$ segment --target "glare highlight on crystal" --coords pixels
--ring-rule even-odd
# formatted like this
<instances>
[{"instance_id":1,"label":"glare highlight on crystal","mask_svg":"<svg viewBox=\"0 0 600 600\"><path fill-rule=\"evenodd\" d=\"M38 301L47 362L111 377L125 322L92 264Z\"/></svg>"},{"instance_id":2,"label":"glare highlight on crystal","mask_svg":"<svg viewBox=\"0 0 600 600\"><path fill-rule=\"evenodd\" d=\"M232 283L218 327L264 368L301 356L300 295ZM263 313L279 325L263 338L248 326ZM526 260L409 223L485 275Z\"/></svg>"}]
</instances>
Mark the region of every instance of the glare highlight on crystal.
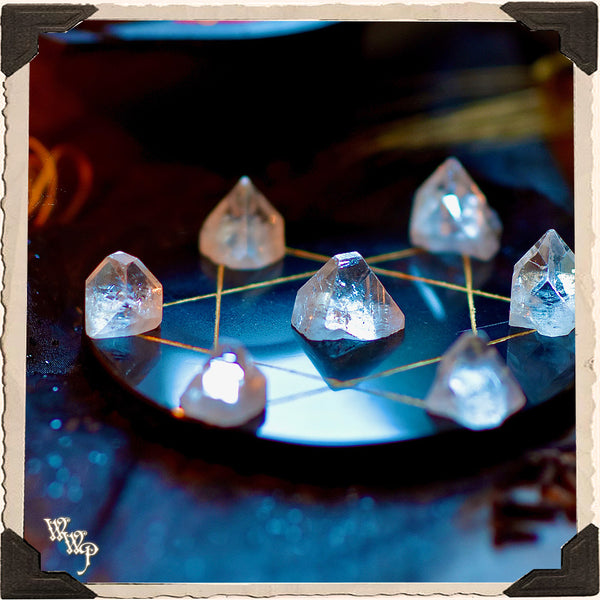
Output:
<instances>
[{"instance_id":1,"label":"glare highlight on crystal","mask_svg":"<svg viewBox=\"0 0 600 600\"><path fill-rule=\"evenodd\" d=\"M306 283L301 287L297 293L292 316L292 327L311 341L348 339L369 341L387 337L403 329L405 324L405 316L358 251L335 255Z\"/></svg>"},{"instance_id":2,"label":"glare highlight on crystal","mask_svg":"<svg viewBox=\"0 0 600 600\"><path fill-rule=\"evenodd\" d=\"M535 329L542 335L552 337L567 335L575 328L575 255L554 229L549 229L516 264L513 272L509 322L510 326Z\"/></svg>"},{"instance_id":3,"label":"glare highlight on crystal","mask_svg":"<svg viewBox=\"0 0 600 600\"><path fill-rule=\"evenodd\" d=\"M85 325L87 335L92 338L106 338L132 336L149 331L159 326L162 320L163 289L161 284L139 259L124 252L115 252L104 259L85 281Z\"/></svg>"},{"instance_id":4,"label":"glare highlight on crystal","mask_svg":"<svg viewBox=\"0 0 600 600\"><path fill-rule=\"evenodd\" d=\"M434 172L417 190L414 197L409 227L410 240L413 245L421 247L435 253L454 253L467 255L485 261L490 260L499 250L502 225L497 214L488 204L486 198L459 161L452 156L439 166Z\"/></svg>"},{"instance_id":5,"label":"glare highlight on crystal","mask_svg":"<svg viewBox=\"0 0 600 600\"><path fill-rule=\"evenodd\" d=\"M231 269L238 270L248 270L259 269L278 261L285 255L284 219L247 177L242 177L234 187L219 203L208 216L202 225L199 236L199 251L216 264L222 264Z\"/></svg>"},{"instance_id":6,"label":"glare highlight on crystal","mask_svg":"<svg viewBox=\"0 0 600 600\"><path fill-rule=\"evenodd\" d=\"M201 371L190 383L181 397L181 406L186 416L200 420L205 423L220 427L234 427L242 425L258 415L264 410L266 403L266 379L254 364L252 358L240 344L229 342L220 345L215 349Z\"/></svg>"},{"instance_id":7,"label":"glare highlight on crystal","mask_svg":"<svg viewBox=\"0 0 600 600\"><path fill-rule=\"evenodd\" d=\"M494 428L502 424L507 417L521 409L525 405L526 399L517 381L494 347L487 346L486 339L467 331L445 353L438 367L433 384L425 400L426 409L433 414L449 418L470 429L479 430Z\"/></svg>"}]
</instances>

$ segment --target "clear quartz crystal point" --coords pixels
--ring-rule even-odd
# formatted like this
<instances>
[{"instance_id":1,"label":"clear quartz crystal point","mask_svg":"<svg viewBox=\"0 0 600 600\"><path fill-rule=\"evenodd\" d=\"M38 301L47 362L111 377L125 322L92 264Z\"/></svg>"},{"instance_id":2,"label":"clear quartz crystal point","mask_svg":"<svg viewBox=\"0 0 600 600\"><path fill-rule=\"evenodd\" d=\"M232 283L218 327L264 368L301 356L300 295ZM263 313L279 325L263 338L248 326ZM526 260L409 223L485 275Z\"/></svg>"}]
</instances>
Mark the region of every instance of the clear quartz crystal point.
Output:
<instances>
[{"instance_id":1,"label":"clear quartz crystal point","mask_svg":"<svg viewBox=\"0 0 600 600\"><path fill-rule=\"evenodd\" d=\"M451 253L464 254L485 261L490 260L499 250L502 225L496 212L488 205L485 197L463 166L456 158L450 157L436 169L432 175L417 189L414 197L409 228L410 239L412 244L426 249L434 253Z\"/></svg>"},{"instance_id":2,"label":"clear quartz crystal point","mask_svg":"<svg viewBox=\"0 0 600 600\"><path fill-rule=\"evenodd\" d=\"M297 293L292 316L292 325L296 330L307 338L314 341L347 339L354 340L374 340L387 337L405 328L405 316L358 251L335 255L307 282L301 287Z\"/></svg>"},{"instance_id":3,"label":"clear quartz crystal point","mask_svg":"<svg viewBox=\"0 0 600 600\"><path fill-rule=\"evenodd\" d=\"M542 335L552 337L567 335L575 328L575 258L574 254L554 229L549 229L516 264L513 272L509 322L510 326L535 329Z\"/></svg>"},{"instance_id":4,"label":"clear quartz crystal point","mask_svg":"<svg viewBox=\"0 0 600 600\"><path fill-rule=\"evenodd\" d=\"M278 261L285 256L284 219L256 188L248 177L244 176L210 213L202 225L199 236L199 251L216 264L222 264L231 269L238 270L248 270L259 269Z\"/></svg>"},{"instance_id":5,"label":"clear quartz crystal point","mask_svg":"<svg viewBox=\"0 0 600 600\"><path fill-rule=\"evenodd\" d=\"M115 252L104 259L86 280L85 301L85 323L87 335L92 338L124 337L147 332L159 326L162 320L163 289L161 284L139 259L124 252Z\"/></svg>"},{"instance_id":6,"label":"clear quartz crystal point","mask_svg":"<svg viewBox=\"0 0 600 600\"><path fill-rule=\"evenodd\" d=\"M479 430L494 428L503 423L506 418L523 407L526 400L521 388L495 348L486 344L487 338L468 332L461 335L457 341L448 349L438 367L433 384L425 400L426 409L431 413L449 418L470 429Z\"/></svg>"},{"instance_id":7,"label":"clear quartz crystal point","mask_svg":"<svg viewBox=\"0 0 600 600\"><path fill-rule=\"evenodd\" d=\"M181 406L185 415L202 421L208 424L221 427L235 427L243 424L262 413L266 404L266 379L254 364L252 358L240 344L229 342L220 345L215 349L200 373L194 377L181 397Z\"/></svg>"}]
</instances>

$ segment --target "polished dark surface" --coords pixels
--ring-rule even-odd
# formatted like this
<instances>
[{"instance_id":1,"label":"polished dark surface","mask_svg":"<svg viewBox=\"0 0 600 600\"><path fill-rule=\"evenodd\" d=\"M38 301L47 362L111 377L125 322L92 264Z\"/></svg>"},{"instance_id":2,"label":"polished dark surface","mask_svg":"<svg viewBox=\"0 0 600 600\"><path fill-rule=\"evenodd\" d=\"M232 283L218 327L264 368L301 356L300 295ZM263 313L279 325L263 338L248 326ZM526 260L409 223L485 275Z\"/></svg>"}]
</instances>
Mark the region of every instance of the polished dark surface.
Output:
<instances>
[{"instance_id":1,"label":"polished dark surface","mask_svg":"<svg viewBox=\"0 0 600 600\"><path fill-rule=\"evenodd\" d=\"M102 365L83 331L83 280L106 255L119 249L139 257L165 285L165 302L215 292L215 270L197 256L197 233L207 213L245 172L286 218L288 245L327 255L354 248L366 256L404 248L412 192L447 155L457 155L488 196L507 228L502 256L488 265L474 263L474 287L505 295L512 262L551 226L574 248L572 225L572 131L555 128L572 103L570 66L540 82L537 60L555 61L556 41L509 23L376 23L344 23L297 36L242 42L127 44L112 40L98 46L69 46L40 39L40 54L31 64L30 132L49 149L65 143L85 154L93 168L94 189L76 217L62 220L76 178L67 159L61 170L58 204L43 228L30 222L28 257L28 332L24 538L41 552L43 569L76 573L82 562L49 540L45 519L66 515L99 549L82 581L127 582L514 581L530 569L559 567L560 547L575 534L574 395L569 386L572 339L540 345L531 335L498 346L519 378L536 370L547 387L531 378L531 389L540 388L540 402L493 430L473 433L427 417L421 409L341 388L323 380L324 364L313 364L289 323L297 282L223 296L220 332L243 340L261 362L295 357L314 379L266 368L278 398L322 386L324 402L317 396L270 405L264 419L251 424L258 433L210 429L174 417L124 386ZM408 316L405 336L389 354L372 362L372 373L444 352L459 331L470 328L465 293L379 276ZM354 404L380 410L379 430L396 437L404 422L426 425L434 435L399 443L367 444L362 431L333 430L355 445L329 446L283 443L260 437L268 420L281 413L283 426L295 418L302 439L317 411L338 415ZM161 337L193 345L213 343L214 298L166 308ZM111 352L135 387L150 383L165 356L180 360L170 347L134 338L114 343ZM420 255L379 266L464 284L462 263ZM425 367L362 384L422 398L435 367ZM494 339L506 334L507 303L476 296L477 321ZM486 127L494 131L482 140L480 124L462 113L459 130L448 136L447 115L487 99L509 111L504 121L493 106L486 108ZM288 256L282 264L252 276L255 282L318 268L318 263ZM551 109L542 129L527 90L541 93ZM412 135L383 150L377 134L394 128ZM247 285L253 280L226 272L225 288ZM205 354L190 353L190 371L205 361ZM434 311L441 306L452 323L447 329ZM548 377L549 364L565 375Z\"/></svg>"}]
</instances>

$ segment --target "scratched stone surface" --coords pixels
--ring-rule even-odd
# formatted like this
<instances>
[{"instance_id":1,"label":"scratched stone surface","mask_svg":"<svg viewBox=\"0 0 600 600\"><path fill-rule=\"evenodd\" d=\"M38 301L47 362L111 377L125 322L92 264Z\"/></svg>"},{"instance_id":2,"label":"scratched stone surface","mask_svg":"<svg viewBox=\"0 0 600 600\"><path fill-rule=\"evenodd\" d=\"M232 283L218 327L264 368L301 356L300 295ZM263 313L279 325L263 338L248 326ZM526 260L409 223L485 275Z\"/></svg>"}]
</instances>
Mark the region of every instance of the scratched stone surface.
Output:
<instances>
[{"instance_id":1,"label":"scratched stone surface","mask_svg":"<svg viewBox=\"0 0 600 600\"><path fill-rule=\"evenodd\" d=\"M61 223L61 203L43 226L30 225L28 252L28 312L25 519L25 538L41 552L43 569L78 573L85 560L50 540L44 519L65 516L99 548L81 581L289 581L513 581L531 569L558 567L561 546L576 533L571 509L575 493L562 478L556 484L570 501L563 506L537 501L536 472L540 451L557 463L573 452L574 399L569 378L573 338L547 348L539 338L515 338L497 348L519 378L537 377L547 358L560 366L560 374L518 419L480 435L429 419L430 433L403 443L330 447L281 443L260 435L261 422L244 431L203 430L132 394L172 350L139 338L103 346L114 360L101 361L83 333L84 280L101 259L118 248L140 258L165 286L165 302L215 293L215 270L198 255L196 235L207 213L245 172L276 204L286 221L286 244L326 256L352 249L369 256L406 249L410 200L415 189L449 154L459 157L500 215L507 236L492 266L472 262L473 287L505 297L511 280L501 277L544 231L553 226L574 250L570 170L572 141L570 131L510 140L499 137L484 142L404 145L383 153L373 147L374 130L398 119L456 108L529 88L532 62L552 50L548 42L511 24L433 25L439 44L427 53L432 33L402 24L363 25L355 22L270 42L263 40L245 46L245 52L222 45L219 53L197 45L65 47L42 38L40 56L32 62L31 133L49 147L66 142L85 152L94 170L94 190L77 216ZM424 283L423 277L464 287L465 273L461 258L410 255L378 265L414 277L408 282L378 274L391 294L411 295L413 323L407 316L406 335L389 355L352 348L366 370L379 371L420 345L423 354L409 360L434 357L471 324L465 291ZM317 379L298 377L278 384L282 398L311 389L315 382L335 396L322 377L345 378L357 372L356 362L332 372L327 356L347 357L347 347L305 348L288 325L299 280L276 287L248 287L244 293L222 295L220 330L273 356L291 346ZM177 304L159 335L188 345L211 344L214 332L214 301ZM224 290L318 269L318 261L287 255L281 264L250 274L225 273ZM423 396L436 368L431 364L391 378L363 382L366 390ZM507 334L508 303L479 295L475 300L477 322L495 339ZM239 104L240 77L274 94L249 95ZM502 77L470 78L469 67L505 67ZM199 117L197 97L206 98L206 114L226 114L222 120ZM555 89L549 82L547 93L568 92L569 69ZM421 408L399 403L402 414L422 415ZM147 114L171 116L147 129ZM196 352L185 367L195 369L204 359ZM239 318L241 311L253 316L248 329ZM398 424L382 409L381 424ZM467 52L475 41L490 52ZM508 509L496 496L512 493ZM294 399L280 403L280 410L294 408ZM396 406L383 396L380 407Z\"/></svg>"}]
</instances>

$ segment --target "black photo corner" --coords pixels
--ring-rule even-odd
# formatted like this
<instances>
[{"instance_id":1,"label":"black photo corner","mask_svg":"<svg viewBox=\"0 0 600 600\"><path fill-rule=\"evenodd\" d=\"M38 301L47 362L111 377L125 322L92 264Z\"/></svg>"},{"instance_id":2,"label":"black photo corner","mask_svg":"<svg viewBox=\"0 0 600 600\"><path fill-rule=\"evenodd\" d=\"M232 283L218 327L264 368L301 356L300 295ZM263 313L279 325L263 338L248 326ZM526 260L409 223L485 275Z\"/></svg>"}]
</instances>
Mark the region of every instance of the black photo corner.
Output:
<instances>
[{"instance_id":1,"label":"black photo corner","mask_svg":"<svg viewBox=\"0 0 600 600\"><path fill-rule=\"evenodd\" d=\"M158 456L163 438L169 440L167 459L157 458L158 465L180 471L192 468L179 461L179 453L207 463L215 479L205 479L214 497L232 501L235 492L223 492L222 480L232 473L244 496L252 477L266 490L278 480L288 480L298 498L303 494L332 501L327 495L350 485L361 490L388 490L389 464L402 464L402 473L408 486L416 489L430 477L444 480L461 471L466 461L472 460L471 475L483 469L488 459L492 464L501 464L503 460L499 446L505 438L500 431L492 431L482 444L482 457L471 457L470 450L474 440L484 440L472 432L454 432L441 421L438 433L441 447L452 445L454 465L441 467L427 455L427 441L415 439L408 456L402 442L347 448L298 447L266 439L256 439L249 433L260 426L262 417L249 424L248 431L219 431L208 428L199 436L191 423L169 421L161 407L149 407L141 397L137 364L125 375L111 367L111 356L126 352L118 345L104 351L102 343L73 341L75 337L61 336L58 325L49 322L45 315L53 315L53 308L43 307L28 325L28 352L35 357L46 356L78 361L78 378L71 385L93 395L90 404L97 415L120 427L132 427L135 435L141 439L133 453L147 448ZM597 5L592 2L508 2L500 8L527 30L556 32L560 38L560 52L588 75L597 70ZM30 61L37 60L39 36L43 34L67 32L98 11L92 4L12 4L2 7L1 71L8 77ZM599 572L598 527L590 524L580 529L563 547L554 549L561 562L561 569L535 569L525 574L503 592L509 597L578 596L596 595L599 590ZM0 554L1 594L3 598L92 598L97 595L66 571L42 570L40 554L33 544L6 527L2 534ZM366 376L379 365L377 352L366 353L360 348L312 344L300 340L305 352L330 387L332 381L343 388L344 380L357 375ZM548 422L573 419L572 388L560 390L548 403L535 407L539 412L505 424L512 440L530 430L540 415ZM508 453L517 466L502 473L504 479L497 486L500 491L539 468L538 458L528 462L515 450ZM235 166L241 162L242 149L215 148L212 168L225 156L236 164L224 175L207 184L210 189L220 189L222 179L233 180ZM132 130L162 159L167 154L162 148L152 148L152 136L134 114L127 114ZM553 426L554 439L560 440L549 451L557 454L564 449L574 454L574 437L565 436L560 423ZM494 509L508 507L509 516L501 515L497 522L518 521L521 508L510 500L495 500ZM529 539L530 534L518 524L508 526L508 533L496 530L496 540ZM186 139L180 157L174 149L175 158L194 163L197 141ZM116 502L130 467L129 463L120 471L106 511ZM275 159L271 171L271 179L283 178L290 167ZM525 514L524 520L539 521L550 520L551 511L545 506L538 513ZM532 434L529 450L548 442L539 431ZM78 419L95 433L91 418L86 421L85 408L76 408ZM173 84L180 96L196 91L184 82ZM43 395L41 379L27 388L29 393ZM433 158L425 155L415 169L420 175ZM43 367L37 371L51 377L66 373L67 369L53 373L51 367ZM381 157L376 166L390 178L390 168ZM351 199L354 185L362 185L357 174L357 181L348 181L346 193ZM89 461L101 464L103 455L91 449ZM351 366L357 355L366 371L358 373ZM190 260L185 275L201 270L199 264ZM178 472L167 485L174 487L186 479ZM383 345L385 352L403 342L401 337ZM283 143L284 132L269 132L271 139ZM50 243L40 243L40 254L53 252ZM169 145L180 138L177 134L166 132L165 137ZM191 59L183 56L178 67L184 73ZM248 136L256 135L260 128L255 124L248 126ZM292 509L287 514L293 525L299 514ZM177 128L185 127L185 118L175 118ZM334 360L348 356L349 368L343 361L331 362L332 351ZM82 43L81 56L94 52ZM205 123L206 130L213 136L215 124ZM131 406L122 406L122 397L131 398ZM201 128L196 124L189 126L195 136ZM162 237L157 246L172 248ZM50 403L61 394L47 393ZM144 368L157 368L150 358ZM42 406L39 410L43 416L52 411ZM339 37L351 43L354 39L352 31L347 38ZM259 171L258 159L249 168ZM182 274L179 270L171 277L174 282ZM263 73L259 76L262 83L270 78ZM34 273L37 283L43 281L42 275ZM301 125L292 134L301 137ZM198 566L189 562L189 573ZM97 388L84 381L98 381ZM561 462L551 454L550 463ZM119 518L127 519L129 507ZM414 456L422 457L422 462L414 463ZM109 515L103 514L98 517L101 523ZM76 527L87 527L86 523L74 523ZM123 384L129 389L126 396L122 388ZM321 492L320 486L334 491ZM352 205L361 219L360 209ZM221 84L217 74L215 86ZM320 75L326 82L327 73ZM244 448L241 456L238 447Z\"/></svg>"}]
</instances>

